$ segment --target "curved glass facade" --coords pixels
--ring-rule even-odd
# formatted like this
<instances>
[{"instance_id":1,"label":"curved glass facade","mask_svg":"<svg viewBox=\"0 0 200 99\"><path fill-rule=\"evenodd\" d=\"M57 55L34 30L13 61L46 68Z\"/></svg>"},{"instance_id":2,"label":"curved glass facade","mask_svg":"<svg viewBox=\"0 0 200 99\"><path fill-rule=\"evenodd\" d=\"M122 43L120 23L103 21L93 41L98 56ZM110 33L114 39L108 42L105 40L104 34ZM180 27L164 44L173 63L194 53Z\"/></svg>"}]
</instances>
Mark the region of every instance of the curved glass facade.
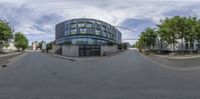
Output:
<instances>
[{"instance_id":1,"label":"curved glass facade","mask_svg":"<svg viewBox=\"0 0 200 99\"><path fill-rule=\"evenodd\" d=\"M116 44L120 44L121 40L121 33L116 28L105 22L99 20L82 18L80 19L74 19L65 21L56 25L56 43L59 44L63 44L68 43L66 44L81 45L81 44L88 45L101 45Z\"/></svg>"}]
</instances>

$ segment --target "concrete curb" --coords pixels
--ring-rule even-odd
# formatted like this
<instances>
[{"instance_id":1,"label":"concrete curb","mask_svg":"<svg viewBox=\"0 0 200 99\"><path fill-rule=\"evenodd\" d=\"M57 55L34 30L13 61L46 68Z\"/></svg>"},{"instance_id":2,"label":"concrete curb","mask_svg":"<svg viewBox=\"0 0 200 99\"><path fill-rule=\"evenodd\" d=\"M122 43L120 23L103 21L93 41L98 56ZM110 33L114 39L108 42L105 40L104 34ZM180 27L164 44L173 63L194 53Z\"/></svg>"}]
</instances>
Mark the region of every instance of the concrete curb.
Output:
<instances>
[{"instance_id":1,"label":"concrete curb","mask_svg":"<svg viewBox=\"0 0 200 99\"><path fill-rule=\"evenodd\" d=\"M200 58L200 55L198 56L185 57L184 56L182 57L172 57L159 55L151 55L154 56L168 59L175 59L179 60L183 59L181 60L188 59L193 59Z\"/></svg>"},{"instance_id":2,"label":"concrete curb","mask_svg":"<svg viewBox=\"0 0 200 99\"><path fill-rule=\"evenodd\" d=\"M200 66L196 66L184 68L178 67L174 65L172 66L169 65L164 63L165 62L159 62L155 60L150 58L147 56L142 54L142 56L150 61L155 64L159 65L161 67L168 69L175 70L184 71L191 70L195 70L200 69Z\"/></svg>"},{"instance_id":3,"label":"concrete curb","mask_svg":"<svg viewBox=\"0 0 200 99\"><path fill-rule=\"evenodd\" d=\"M3 66L0 66L0 68L1 71L5 65L6 68L7 64L8 64L13 61L12 60L12 59L16 59L15 58L24 54L28 52L17 52L19 53L11 54L7 55L3 57L0 57L1 58L12 56L17 55L14 57L9 59L2 62L0 62L0 65L1 65Z\"/></svg>"},{"instance_id":4,"label":"concrete curb","mask_svg":"<svg viewBox=\"0 0 200 99\"><path fill-rule=\"evenodd\" d=\"M3 54L5 55L0 54L0 58L6 57L14 55L17 55L22 53L24 52L15 52L17 53L7 54Z\"/></svg>"},{"instance_id":5,"label":"concrete curb","mask_svg":"<svg viewBox=\"0 0 200 99\"><path fill-rule=\"evenodd\" d=\"M58 55L54 54L46 53L48 55L59 58L64 59L71 61L92 61L99 60L110 57L121 54L122 53L126 51L119 51L121 52L117 52L107 56L91 57L76 57L78 58L74 57L70 57Z\"/></svg>"}]
</instances>

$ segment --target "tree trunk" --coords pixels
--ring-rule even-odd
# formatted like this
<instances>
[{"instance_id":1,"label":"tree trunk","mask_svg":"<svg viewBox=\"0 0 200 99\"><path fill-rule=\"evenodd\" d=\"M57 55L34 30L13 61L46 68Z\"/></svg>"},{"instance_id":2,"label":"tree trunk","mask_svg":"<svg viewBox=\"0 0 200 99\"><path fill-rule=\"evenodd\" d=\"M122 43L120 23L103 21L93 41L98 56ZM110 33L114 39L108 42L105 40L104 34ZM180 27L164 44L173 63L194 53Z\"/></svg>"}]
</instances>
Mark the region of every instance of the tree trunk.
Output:
<instances>
[{"instance_id":1,"label":"tree trunk","mask_svg":"<svg viewBox=\"0 0 200 99\"><path fill-rule=\"evenodd\" d=\"M2 52L3 44L0 40L0 54Z\"/></svg>"},{"instance_id":2,"label":"tree trunk","mask_svg":"<svg viewBox=\"0 0 200 99\"><path fill-rule=\"evenodd\" d=\"M175 53L175 43L173 43L173 56Z\"/></svg>"},{"instance_id":3,"label":"tree trunk","mask_svg":"<svg viewBox=\"0 0 200 99\"><path fill-rule=\"evenodd\" d=\"M173 53L175 53L175 37L173 35Z\"/></svg>"},{"instance_id":4,"label":"tree trunk","mask_svg":"<svg viewBox=\"0 0 200 99\"><path fill-rule=\"evenodd\" d=\"M181 40L182 44L181 45L181 53L183 56L183 48L184 50L183 45L183 37Z\"/></svg>"},{"instance_id":5,"label":"tree trunk","mask_svg":"<svg viewBox=\"0 0 200 99\"><path fill-rule=\"evenodd\" d=\"M151 52L151 45L149 45L148 48L149 52Z\"/></svg>"},{"instance_id":6,"label":"tree trunk","mask_svg":"<svg viewBox=\"0 0 200 99\"><path fill-rule=\"evenodd\" d=\"M200 39L198 39L198 56L200 52Z\"/></svg>"},{"instance_id":7,"label":"tree trunk","mask_svg":"<svg viewBox=\"0 0 200 99\"><path fill-rule=\"evenodd\" d=\"M192 46L193 46L194 49L194 44L193 43L195 43L192 40L190 40L190 55L192 55L192 51L193 49L192 49ZM192 44L193 44L193 45ZM192 46L191 46L192 45Z\"/></svg>"}]
</instances>

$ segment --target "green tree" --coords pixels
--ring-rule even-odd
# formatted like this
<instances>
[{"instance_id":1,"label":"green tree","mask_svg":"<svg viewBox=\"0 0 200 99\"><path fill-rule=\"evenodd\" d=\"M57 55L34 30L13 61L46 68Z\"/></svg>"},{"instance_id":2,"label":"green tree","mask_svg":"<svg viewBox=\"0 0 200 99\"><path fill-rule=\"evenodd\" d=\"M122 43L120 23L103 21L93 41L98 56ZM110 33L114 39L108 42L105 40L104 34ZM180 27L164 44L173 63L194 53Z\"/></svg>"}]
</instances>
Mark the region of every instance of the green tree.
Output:
<instances>
[{"instance_id":1,"label":"green tree","mask_svg":"<svg viewBox=\"0 0 200 99\"><path fill-rule=\"evenodd\" d=\"M157 32L154 30L156 29L148 28L143 32L141 33L141 37L140 41L141 39L140 43L144 45L146 47L148 47L148 51L149 49L150 51L152 46L154 49L155 45L155 44L157 36Z\"/></svg>"},{"instance_id":2,"label":"green tree","mask_svg":"<svg viewBox=\"0 0 200 99\"><path fill-rule=\"evenodd\" d=\"M47 43L47 49L46 47L47 52L53 48L53 43L55 42L51 42Z\"/></svg>"},{"instance_id":3,"label":"green tree","mask_svg":"<svg viewBox=\"0 0 200 99\"><path fill-rule=\"evenodd\" d=\"M25 50L28 46L28 40L24 34L20 32L16 32L18 33L15 33L15 45L18 49L22 48L20 49Z\"/></svg>"},{"instance_id":4,"label":"green tree","mask_svg":"<svg viewBox=\"0 0 200 99\"><path fill-rule=\"evenodd\" d=\"M7 46L8 40L12 38L14 30L10 24L6 21L4 20L0 20L0 48L1 50L4 45Z\"/></svg>"},{"instance_id":5,"label":"green tree","mask_svg":"<svg viewBox=\"0 0 200 99\"><path fill-rule=\"evenodd\" d=\"M196 36L195 38L197 30L196 27L197 18L195 17L189 17L186 21L186 25L185 23L186 28L185 32L186 32L185 38L186 42L190 44L190 49L194 48L193 47L193 44L196 39Z\"/></svg>"},{"instance_id":6,"label":"green tree","mask_svg":"<svg viewBox=\"0 0 200 99\"><path fill-rule=\"evenodd\" d=\"M161 25L158 25L159 29L158 31L159 35L160 36L162 40L166 41L168 45L171 44L173 44L173 52L175 49L175 45L177 42L178 37L179 39L179 34L181 34L181 32L179 32L179 30L178 25L177 27L179 21L176 19L179 19L179 17L174 17L170 19L168 18L167 18L164 20L163 20Z\"/></svg>"},{"instance_id":7,"label":"green tree","mask_svg":"<svg viewBox=\"0 0 200 99\"><path fill-rule=\"evenodd\" d=\"M40 42L39 43L37 47L37 49L42 49L42 45L45 41L44 40Z\"/></svg>"},{"instance_id":8,"label":"green tree","mask_svg":"<svg viewBox=\"0 0 200 99\"><path fill-rule=\"evenodd\" d=\"M194 34L195 36L196 41L197 39L198 45L198 54L200 50L200 20L196 19L195 23L193 27Z\"/></svg>"},{"instance_id":9,"label":"green tree","mask_svg":"<svg viewBox=\"0 0 200 99\"><path fill-rule=\"evenodd\" d=\"M156 29L148 28L143 32L142 32L138 41L136 44L136 47L140 49L142 48L146 48L147 46L148 50L151 50L152 46L154 49L155 45L157 36L157 31L154 30Z\"/></svg>"}]
</instances>

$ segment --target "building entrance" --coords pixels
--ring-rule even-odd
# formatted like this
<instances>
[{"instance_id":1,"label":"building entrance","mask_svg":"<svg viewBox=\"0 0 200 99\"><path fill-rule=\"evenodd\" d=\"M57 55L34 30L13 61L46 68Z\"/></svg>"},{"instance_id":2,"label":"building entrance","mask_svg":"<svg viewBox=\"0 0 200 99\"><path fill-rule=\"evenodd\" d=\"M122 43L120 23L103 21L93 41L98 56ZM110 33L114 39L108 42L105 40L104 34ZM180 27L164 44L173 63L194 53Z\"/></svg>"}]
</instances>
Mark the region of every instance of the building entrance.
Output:
<instances>
[{"instance_id":1,"label":"building entrance","mask_svg":"<svg viewBox=\"0 0 200 99\"><path fill-rule=\"evenodd\" d=\"M79 45L79 56L100 56L100 45Z\"/></svg>"}]
</instances>

